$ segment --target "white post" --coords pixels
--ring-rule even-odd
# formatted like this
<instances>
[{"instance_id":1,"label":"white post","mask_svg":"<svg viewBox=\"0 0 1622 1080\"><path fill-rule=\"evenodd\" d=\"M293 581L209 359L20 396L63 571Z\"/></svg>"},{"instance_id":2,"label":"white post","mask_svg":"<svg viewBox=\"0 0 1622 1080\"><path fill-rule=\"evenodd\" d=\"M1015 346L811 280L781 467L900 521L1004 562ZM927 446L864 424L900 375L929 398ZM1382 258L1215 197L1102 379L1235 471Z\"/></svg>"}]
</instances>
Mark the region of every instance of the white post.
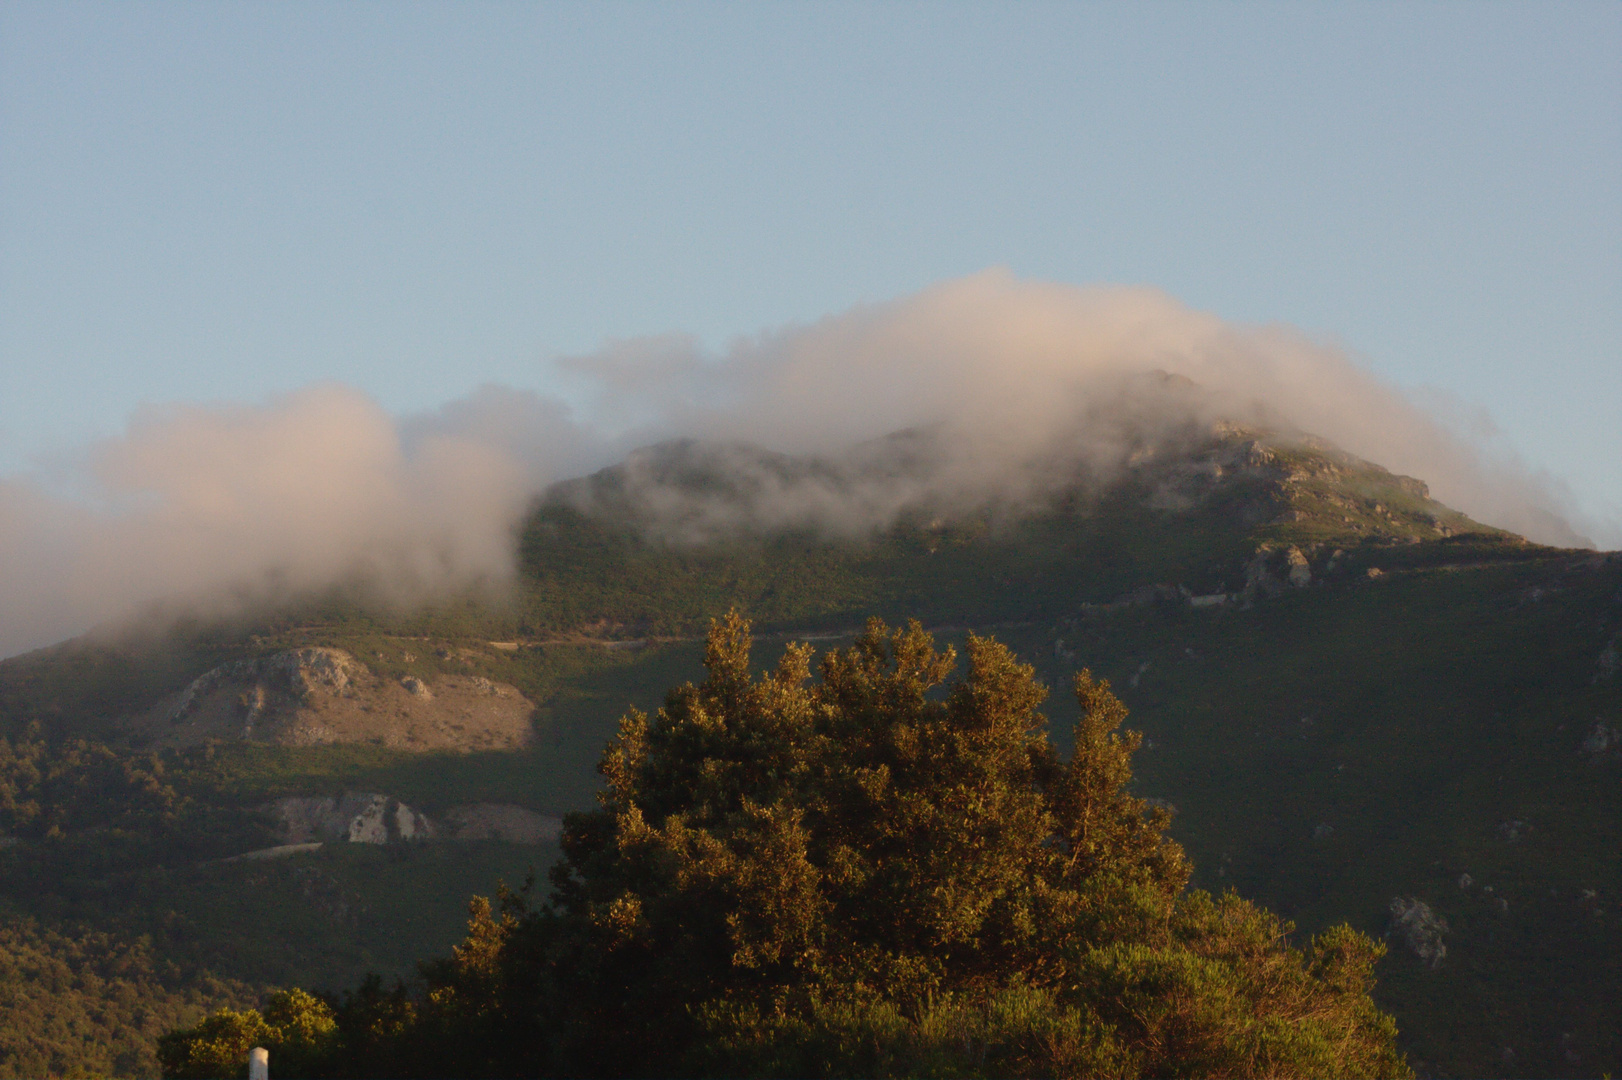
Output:
<instances>
[{"instance_id":1,"label":"white post","mask_svg":"<svg viewBox=\"0 0 1622 1080\"><path fill-rule=\"evenodd\" d=\"M268 1050L262 1047L255 1047L250 1051L248 1061L248 1072L249 1080L269 1080Z\"/></svg>"}]
</instances>

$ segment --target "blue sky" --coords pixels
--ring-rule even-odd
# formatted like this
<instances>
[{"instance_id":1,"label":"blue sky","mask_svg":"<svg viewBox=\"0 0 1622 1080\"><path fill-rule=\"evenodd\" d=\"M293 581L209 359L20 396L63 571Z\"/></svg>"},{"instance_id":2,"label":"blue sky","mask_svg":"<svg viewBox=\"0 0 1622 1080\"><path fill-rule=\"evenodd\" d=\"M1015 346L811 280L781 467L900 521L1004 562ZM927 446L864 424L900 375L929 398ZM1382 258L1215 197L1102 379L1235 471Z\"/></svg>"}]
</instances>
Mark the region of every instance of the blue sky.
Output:
<instances>
[{"instance_id":1,"label":"blue sky","mask_svg":"<svg viewBox=\"0 0 1622 1080\"><path fill-rule=\"evenodd\" d=\"M0 19L0 475L118 432L143 403L261 401L323 379L358 386L397 414L428 409L488 382L551 390L546 360L636 335L686 331L713 345L1001 265L1024 279L1152 285L1229 321L1292 323L1468 425L1490 420L1529 463L1567 481L1589 513L1622 521L1622 4L436 4L10 3Z\"/></svg>"}]
</instances>

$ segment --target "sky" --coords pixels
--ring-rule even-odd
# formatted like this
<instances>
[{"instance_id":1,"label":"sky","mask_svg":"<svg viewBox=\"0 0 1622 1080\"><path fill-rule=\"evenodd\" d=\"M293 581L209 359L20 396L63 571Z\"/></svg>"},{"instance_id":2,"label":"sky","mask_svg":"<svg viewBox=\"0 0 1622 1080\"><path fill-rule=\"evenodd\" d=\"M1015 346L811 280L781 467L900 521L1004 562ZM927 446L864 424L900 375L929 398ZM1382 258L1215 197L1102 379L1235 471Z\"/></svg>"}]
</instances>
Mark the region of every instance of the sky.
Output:
<instances>
[{"instance_id":1,"label":"sky","mask_svg":"<svg viewBox=\"0 0 1622 1080\"><path fill-rule=\"evenodd\" d=\"M78 464L167 409L266 406L335 382L394 418L430 414L491 384L583 402L572 358L603 355L639 338L676 335L715 359L751 340L992 273L1039 284L1147 286L1230 325L1294 327L1549 487L1566 487L1578 524L1605 546L1622 546L1622 9L1615 3L1205 4L32 3L0 5L0 480L69 492L86 482Z\"/></svg>"}]
</instances>

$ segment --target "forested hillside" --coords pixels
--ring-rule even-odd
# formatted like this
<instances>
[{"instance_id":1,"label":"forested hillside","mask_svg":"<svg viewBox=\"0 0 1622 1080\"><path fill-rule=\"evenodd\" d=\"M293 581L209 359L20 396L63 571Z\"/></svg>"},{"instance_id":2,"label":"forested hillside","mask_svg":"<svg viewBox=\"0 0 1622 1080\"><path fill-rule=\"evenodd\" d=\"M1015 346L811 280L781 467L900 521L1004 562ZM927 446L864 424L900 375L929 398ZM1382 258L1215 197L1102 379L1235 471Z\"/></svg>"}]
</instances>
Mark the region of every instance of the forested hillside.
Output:
<instances>
[{"instance_id":1,"label":"forested hillside","mask_svg":"<svg viewBox=\"0 0 1622 1080\"><path fill-rule=\"evenodd\" d=\"M231 622L176 622L160 636L105 632L0 663L0 713L10 754L0 871L6 917L49 950L98 932L253 993L288 984L339 994L371 970L402 976L458 939L466 897L547 869L556 848L502 839L326 844L272 860L219 861L286 841L264 809L275 800L375 793L426 817L449 838L458 807L489 804L553 816L594 806L595 764L627 706L657 707L667 688L698 676L707 622L734 606L754 619L764 656L796 636L823 648L846 644L867 616L918 617L945 643L990 631L1058 692L1083 667L1109 679L1144 735L1132 791L1173 811L1169 832L1189 854L1196 886L1235 889L1314 933L1341 922L1388 941L1375 990L1416 1070L1431 1075L1594 1075L1622 1065L1616 897L1622 893L1622 675L1622 559L1539 547L1467 520L1430 499L1423 486L1308 440L1224 427L1144 454L1107 481L1080 475L976 506L911 503L874 531L840 529L779 512L781 492L865 484L901 469L890 450L847 462L805 462L736 447L669 446L549 493L522 527L517 593L502 601L476 595L400 614L351 589ZM323 693L351 710L425 708L415 684L442 706L481 685L534 705L525 746L477 751L474 736L429 751L389 744L360 726L299 743L247 724L259 686L300 715L331 719ZM355 666L349 685L293 691L256 673L240 683L239 724L191 744L160 737L189 721L187 688L287 666L276 659L312 649L340 650ZM1045 707L1055 745L1065 751L1075 703L1056 691ZM149 1028L112 1011L108 1023L148 1049Z\"/></svg>"}]
</instances>

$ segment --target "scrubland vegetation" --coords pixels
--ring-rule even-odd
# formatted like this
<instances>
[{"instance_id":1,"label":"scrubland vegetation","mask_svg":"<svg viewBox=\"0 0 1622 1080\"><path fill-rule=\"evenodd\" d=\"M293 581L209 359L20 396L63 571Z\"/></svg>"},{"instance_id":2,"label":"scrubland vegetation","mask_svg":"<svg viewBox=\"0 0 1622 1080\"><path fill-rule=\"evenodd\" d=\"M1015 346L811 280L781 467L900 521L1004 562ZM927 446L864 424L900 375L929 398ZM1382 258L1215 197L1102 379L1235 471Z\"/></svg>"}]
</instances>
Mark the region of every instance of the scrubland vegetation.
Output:
<instances>
[{"instance_id":1,"label":"scrubland vegetation","mask_svg":"<svg viewBox=\"0 0 1622 1080\"><path fill-rule=\"evenodd\" d=\"M1174 967L1212 1025L1247 999L1245 954L1281 980L1282 1003L1313 1001L1313 941L1373 963L1371 989L1332 997L1327 1017L1366 1000L1396 1021L1396 1047L1421 1075L1590 1076L1622 1067L1616 898L1622 894L1622 745L1608 741L1622 724L1622 560L1538 547L1447 514L1402 479L1291 451L1173 511L1153 508L1154 476L1024 516L909 517L867 540L771 531L700 545L669 544L625 521L543 503L525 527L517 591L501 603L473 596L401 614L346 591L232 622L177 621L159 635L102 634L0 663L0 1029L28 1036L0 1043L0 1075L151 1074L158 1030L194 1028L210 1010L233 1009L237 1034L288 1009L325 1032L306 1067L340 1073L334 1047L400 1048L457 1019L435 1010L540 949L578 948L609 885L639 899L651 932L666 933L691 893L614 867L620 811L598 806L598 763L628 705L654 713L670 688L701 675L707 621L734 606L753 618L761 657L800 637L844 657L869 613L934 626L935 639L971 656L970 630L1008 645L1051 691L1025 740L1066 761L1083 708L1069 689L1080 670L1109 681L1142 736L1122 798L1148 799L1156 851L1184 851L1188 880L1156 937L1120 921L1118 943L1171 980ZM954 1072L1086 1069L1173 1072L1073 982L960 980L950 956L892 946L916 962L893 996L830 992L849 972L721 965L745 983L707 983L669 1058L694 1072ZM313 645L345 649L385 680L480 676L515 688L536 705L533 745L509 752L415 753L369 742L297 746L228 739L179 751L140 744L122 718L160 705L219 664ZM429 813L483 799L576 818L566 850L507 843L335 845L280 861L220 861L278 841L258 806L282 796L379 791ZM756 836L709 802L681 810L694 824L678 845L651 776L632 791L659 855L714 877L702 855ZM629 1061L589 1057L586 1019L563 1032L491 1035L484 1043L566 1055L526 1069L634 1070ZM803 806L808 864L831 883L835 795L781 777L772 797ZM1396 900L1421 902L1445 927L1439 964L1415 956L1390 916ZM859 888L826 884L808 926L835 942ZM1236 1043L1206 1040L1188 1072L1239 1070L1258 1029ZM1072 947L1062 961L1127 1001L1135 991L1095 954ZM648 762L701 760L653 721L641 737ZM574 885L548 915L545 871L563 855ZM1077 891L1021 862L1028 893ZM475 893L498 898L467 938L467 900ZM499 883L519 887L532 872L543 882L502 907ZM492 1025L519 1000L490 989ZM793 753L833 776L834 758L802 748ZM1279 1062L1317 1061L1307 1038ZM653 948L633 934L603 957ZM884 846L876 834L842 840L856 852ZM569 1005L613 997L591 982ZM394 1024L399 1041L354 1034Z\"/></svg>"},{"instance_id":2,"label":"scrubland vegetation","mask_svg":"<svg viewBox=\"0 0 1622 1080\"><path fill-rule=\"evenodd\" d=\"M257 1041L299 1075L644 1075L655 1072L731 1075L1410 1075L1395 1047L1395 1025L1367 996L1382 946L1346 926L1333 927L1298 952L1284 942L1292 927L1235 896L1187 891L1188 863L1163 832L1171 817L1126 793L1137 736L1118 732L1126 709L1085 671L1074 680L1080 712L1068 758L1048 744L1035 673L992 639L969 636L965 677L946 685L956 660L917 625L893 633L875 621L851 647L827 654L813 684L808 646L790 646L771 675L752 677L748 625L734 615L716 626L706 647L707 680L674 690L655 718L629 713L600 765L608 785L600 811L571 817L546 900L508 894L498 912L478 903L467 939L447 958L424 965L425 989L385 993L374 983L333 1007L297 991L277 997L263 1014L223 1011L161 1043L166 1076L205 1078L233 1070Z\"/></svg>"}]
</instances>

